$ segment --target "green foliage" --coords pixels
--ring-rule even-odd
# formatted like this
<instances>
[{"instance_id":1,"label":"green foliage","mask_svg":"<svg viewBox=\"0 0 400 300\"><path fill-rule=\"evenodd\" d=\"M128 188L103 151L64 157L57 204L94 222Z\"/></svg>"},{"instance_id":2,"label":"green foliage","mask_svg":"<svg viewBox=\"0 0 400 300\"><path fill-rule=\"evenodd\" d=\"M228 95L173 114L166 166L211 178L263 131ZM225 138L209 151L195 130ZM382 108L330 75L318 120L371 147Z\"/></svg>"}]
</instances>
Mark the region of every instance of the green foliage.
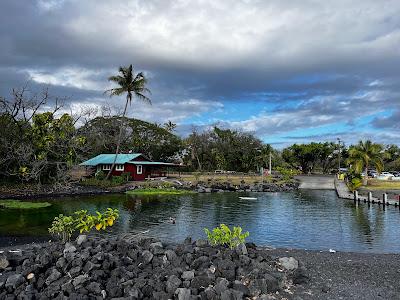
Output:
<instances>
[{"instance_id":1,"label":"green foliage","mask_svg":"<svg viewBox=\"0 0 400 300\"><path fill-rule=\"evenodd\" d=\"M0 208L9 209L36 209L43 208L51 206L51 204L47 202L30 202L14 200L0 200Z\"/></svg>"},{"instance_id":2,"label":"green foliage","mask_svg":"<svg viewBox=\"0 0 400 300\"><path fill-rule=\"evenodd\" d=\"M125 192L128 194L135 195L178 195L191 194L196 193L190 190L172 189L162 188L146 188L142 189L137 189Z\"/></svg>"},{"instance_id":3,"label":"green foliage","mask_svg":"<svg viewBox=\"0 0 400 300\"><path fill-rule=\"evenodd\" d=\"M120 185L122 184L117 181L109 180L98 179L96 178L87 178L82 181L79 184L83 186L92 186L104 188L115 187Z\"/></svg>"},{"instance_id":4,"label":"green foliage","mask_svg":"<svg viewBox=\"0 0 400 300\"><path fill-rule=\"evenodd\" d=\"M129 172L123 172L122 174L121 172L121 176L124 180L125 181L127 182L127 180L128 182L131 176L131 173Z\"/></svg>"},{"instance_id":5,"label":"green foliage","mask_svg":"<svg viewBox=\"0 0 400 300\"><path fill-rule=\"evenodd\" d=\"M98 212L94 215L88 214L88 210L81 210L76 212L71 216L65 216L62 214L55 218L49 230L50 234L55 234L62 239L63 242L69 241L73 233L77 231L81 233L86 232L90 232L94 228L99 231L100 230L104 230L108 227L114 224L115 220L119 218L119 213L118 209L107 208L103 213Z\"/></svg>"},{"instance_id":6,"label":"green foliage","mask_svg":"<svg viewBox=\"0 0 400 300\"><path fill-rule=\"evenodd\" d=\"M118 133L121 125L123 128L120 151L125 153L134 148L135 152L142 153L153 160L169 161L170 158L175 156L183 150L183 144L181 139L175 134L156 124L143 121L137 119L127 118L123 122L121 117L96 117L79 129L80 134L86 137L87 143L92 147L86 156L89 158L102 153L110 153L115 152L115 144L117 143Z\"/></svg>"},{"instance_id":7,"label":"green foliage","mask_svg":"<svg viewBox=\"0 0 400 300\"><path fill-rule=\"evenodd\" d=\"M334 153L337 149L337 145L330 143L315 143L313 142L309 144L295 144L291 146L284 149L282 153L282 156L286 163L295 168L300 168L304 174L312 171L318 166L325 174L331 168L335 165L335 160L339 157Z\"/></svg>"},{"instance_id":8,"label":"green foliage","mask_svg":"<svg viewBox=\"0 0 400 300\"><path fill-rule=\"evenodd\" d=\"M220 224L220 226L215 228L211 231L206 228L204 229L208 239L211 245L220 245L227 246L231 249L233 249L245 242L245 239L249 236L249 232L242 233L242 228L238 226L239 227L233 227L233 230L224 224Z\"/></svg>"},{"instance_id":9,"label":"green foliage","mask_svg":"<svg viewBox=\"0 0 400 300\"><path fill-rule=\"evenodd\" d=\"M283 177L284 180L289 180L293 179L293 177L300 174L300 171L295 169L291 169L282 167L276 167L275 170L280 173Z\"/></svg>"},{"instance_id":10,"label":"green foliage","mask_svg":"<svg viewBox=\"0 0 400 300\"><path fill-rule=\"evenodd\" d=\"M112 176L111 180L114 184L119 185L120 185L126 182L127 181L123 178L125 177L119 176Z\"/></svg>"},{"instance_id":11,"label":"green foliage","mask_svg":"<svg viewBox=\"0 0 400 300\"><path fill-rule=\"evenodd\" d=\"M101 170L97 171L96 170L95 177L97 180L101 180L105 179L106 175L105 172L104 172Z\"/></svg>"},{"instance_id":12,"label":"green foliage","mask_svg":"<svg viewBox=\"0 0 400 300\"><path fill-rule=\"evenodd\" d=\"M248 133L244 133L236 130L224 129L215 127L211 130L200 133L194 132L185 140L186 146L186 155L184 158L185 165L189 166L192 170L205 171L211 171L218 169L237 171L242 171L246 172L250 170L256 170L261 161L257 158L259 154L258 150L262 148L263 145L261 141L253 135Z\"/></svg>"},{"instance_id":13,"label":"green foliage","mask_svg":"<svg viewBox=\"0 0 400 300\"><path fill-rule=\"evenodd\" d=\"M72 235L76 229L76 224L75 220L73 216L65 216L61 214L53 220L52 225L49 229L49 233L54 234L55 234L60 238L61 238L63 242L69 241Z\"/></svg>"},{"instance_id":14,"label":"green foliage","mask_svg":"<svg viewBox=\"0 0 400 300\"><path fill-rule=\"evenodd\" d=\"M347 184L348 188L352 191L356 190L361 187L363 183L362 178L360 173L355 171L354 169L350 168L347 174Z\"/></svg>"},{"instance_id":15,"label":"green foliage","mask_svg":"<svg viewBox=\"0 0 400 300\"><path fill-rule=\"evenodd\" d=\"M383 170L383 159L385 156L382 145L373 143L369 140L365 141L361 141L356 145L350 147L349 152L349 157L347 162L355 172L360 173L365 170L372 166L374 166L379 173Z\"/></svg>"}]
</instances>

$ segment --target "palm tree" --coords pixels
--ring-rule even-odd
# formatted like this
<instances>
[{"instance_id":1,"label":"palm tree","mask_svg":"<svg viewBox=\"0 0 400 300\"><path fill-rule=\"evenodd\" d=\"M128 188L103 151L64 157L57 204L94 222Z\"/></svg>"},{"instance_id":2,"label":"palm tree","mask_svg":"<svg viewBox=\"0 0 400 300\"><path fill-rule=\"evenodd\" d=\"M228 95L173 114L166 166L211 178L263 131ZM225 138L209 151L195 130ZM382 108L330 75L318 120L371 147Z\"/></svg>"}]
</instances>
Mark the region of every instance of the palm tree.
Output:
<instances>
[{"instance_id":1,"label":"palm tree","mask_svg":"<svg viewBox=\"0 0 400 300\"><path fill-rule=\"evenodd\" d=\"M176 129L177 125L171 121L169 120L168 122L164 123L164 127L168 132L172 132Z\"/></svg>"},{"instance_id":2,"label":"palm tree","mask_svg":"<svg viewBox=\"0 0 400 300\"><path fill-rule=\"evenodd\" d=\"M151 104L151 100L144 94L150 94L150 90L146 87L147 81L145 75L141 72L135 75L133 69L132 64L128 67L119 67L119 75L109 77L108 80L116 83L119 86L105 91L105 93L109 93L110 97L115 96L119 96L126 93L126 100L124 109L122 117L122 121L126 120L125 119L128 103L131 105L132 100L135 95L138 99ZM123 128L123 124L121 124L118 137L116 151L114 160L110 170L106 177L108 179L115 165L119 152Z\"/></svg>"},{"instance_id":3,"label":"palm tree","mask_svg":"<svg viewBox=\"0 0 400 300\"><path fill-rule=\"evenodd\" d=\"M257 161L261 164L261 167L267 167L270 163L271 157L273 150L272 146L269 144L265 144L267 145L263 145L260 149L257 150L259 153L257 157L256 156ZM270 169L271 166L270 165L268 169ZM270 173L269 175L271 175Z\"/></svg>"},{"instance_id":4,"label":"palm tree","mask_svg":"<svg viewBox=\"0 0 400 300\"><path fill-rule=\"evenodd\" d=\"M365 175L363 179L363 184L366 185L368 178L368 169L371 165L375 166L375 167L379 174L383 169L383 147L379 144L373 143L369 140L365 141L360 141L357 145L350 147L349 152L348 164L352 166L356 172L361 173L364 168Z\"/></svg>"}]
</instances>

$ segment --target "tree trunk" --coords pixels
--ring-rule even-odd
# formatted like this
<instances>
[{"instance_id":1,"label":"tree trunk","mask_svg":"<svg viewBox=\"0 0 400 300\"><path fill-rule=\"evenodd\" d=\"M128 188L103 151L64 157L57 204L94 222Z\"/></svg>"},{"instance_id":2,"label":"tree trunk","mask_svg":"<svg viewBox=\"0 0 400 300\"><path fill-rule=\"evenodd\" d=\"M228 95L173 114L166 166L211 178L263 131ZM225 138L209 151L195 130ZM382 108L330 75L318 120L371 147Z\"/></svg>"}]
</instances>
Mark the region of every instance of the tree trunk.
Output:
<instances>
[{"instance_id":1,"label":"tree trunk","mask_svg":"<svg viewBox=\"0 0 400 300\"><path fill-rule=\"evenodd\" d=\"M121 140L123 128L128 103L129 99L129 95L127 95L126 103L125 106L122 117L122 123L120 127L119 135L118 137L116 150L114 160L112 165L105 179L106 180L110 179L108 178L110 177L115 165L119 151Z\"/></svg>"},{"instance_id":2,"label":"tree trunk","mask_svg":"<svg viewBox=\"0 0 400 300\"><path fill-rule=\"evenodd\" d=\"M363 184L365 187L368 183L368 173L367 175L368 169L368 165L366 165L365 170L365 175L363 179Z\"/></svg>"}]
</instances>

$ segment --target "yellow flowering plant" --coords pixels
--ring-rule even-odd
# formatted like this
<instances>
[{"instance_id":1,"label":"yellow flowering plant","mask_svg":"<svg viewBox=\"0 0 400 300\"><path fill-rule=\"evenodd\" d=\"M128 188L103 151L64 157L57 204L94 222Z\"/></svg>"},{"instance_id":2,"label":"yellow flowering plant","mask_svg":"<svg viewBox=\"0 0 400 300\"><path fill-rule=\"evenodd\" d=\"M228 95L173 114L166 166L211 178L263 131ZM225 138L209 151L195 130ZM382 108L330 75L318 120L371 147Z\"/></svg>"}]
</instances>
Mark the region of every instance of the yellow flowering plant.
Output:
<instances>
[{"instance_id":1,"label":"yellow flowering plant","mask_svg":"<svg viewBox=\"0 0 400 300\"><path fill-rule=\"evenodd\" d=\"M81 210L76 212L71 216L66 216L60 215L54 219L52 225L49 229L49 233L55 234L61 237L63 242L69 241L72 235L75 231L79 231L80 233L89 232L94 228L99 231L100 230L104 230L108 227L112 226L119 217L119 213L118 209L107 208L103 213L97 211L95 215L89 214L87 210Z\"/></svg>"}]
</instances>

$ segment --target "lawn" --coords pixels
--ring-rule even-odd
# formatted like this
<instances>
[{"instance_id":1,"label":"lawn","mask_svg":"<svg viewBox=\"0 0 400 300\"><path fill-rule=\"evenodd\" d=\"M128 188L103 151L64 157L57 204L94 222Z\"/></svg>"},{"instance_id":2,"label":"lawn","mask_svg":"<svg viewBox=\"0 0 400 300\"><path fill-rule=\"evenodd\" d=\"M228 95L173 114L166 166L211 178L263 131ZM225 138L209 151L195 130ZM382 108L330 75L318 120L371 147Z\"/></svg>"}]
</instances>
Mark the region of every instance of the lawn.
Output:
<instances>
[{"instance_id":1,"label":"lawn","mask_svg":"<svg viewBox=\"0 0 400 300\"><path fill-rule=\"evenodd\" d=\"M363 188L365 188L371 190L400 190L400 181L380 180L374 179L370 179L372 180L368 180L368 185Z\"/></svg>"},{"instance_id":2,"label":"lawn","mask_svg":"<svg viewBox=\"0 0 400 300\"><path fill-rule=\"evenodd\" d=\"M196 183L197 182L206 182L221 183L228 182L233 185L240 185L241 183L248 184L255 184L263 182L265 183L269 183L273 182L277 184L282 184L287 183L290 179L289 180L274 178L270 176L266 176L262 177L258 175L252 175L230 174L216 174L210 173L197 175L193 173L194 174L187 174L181 175L181 177L176 179L180 181Z\"/></svg>"},{"instance_id":3,"label":"lawn","mask_svg":"<svg viewBox=\"0 0 400 300\"><path fill-rule=\"evenodd\" d=\"M128 191L125 193L132 195L177 195L192 194L196 192L190 190L170 189L149 188L148 188L144 188L146 189L137 189Z\"/></svg>"},{"instance_id":4,"label":"lawn","mask_svg":"<svg viewBox=\"0 0 400 300\"><path fill-rule=\"evenodd\" d=\"M36 209L43 208L51 206L51 204L47 202L27 202L15 200L0 200L0 208L7 209Z\"/></svg>"}]
</instances>

